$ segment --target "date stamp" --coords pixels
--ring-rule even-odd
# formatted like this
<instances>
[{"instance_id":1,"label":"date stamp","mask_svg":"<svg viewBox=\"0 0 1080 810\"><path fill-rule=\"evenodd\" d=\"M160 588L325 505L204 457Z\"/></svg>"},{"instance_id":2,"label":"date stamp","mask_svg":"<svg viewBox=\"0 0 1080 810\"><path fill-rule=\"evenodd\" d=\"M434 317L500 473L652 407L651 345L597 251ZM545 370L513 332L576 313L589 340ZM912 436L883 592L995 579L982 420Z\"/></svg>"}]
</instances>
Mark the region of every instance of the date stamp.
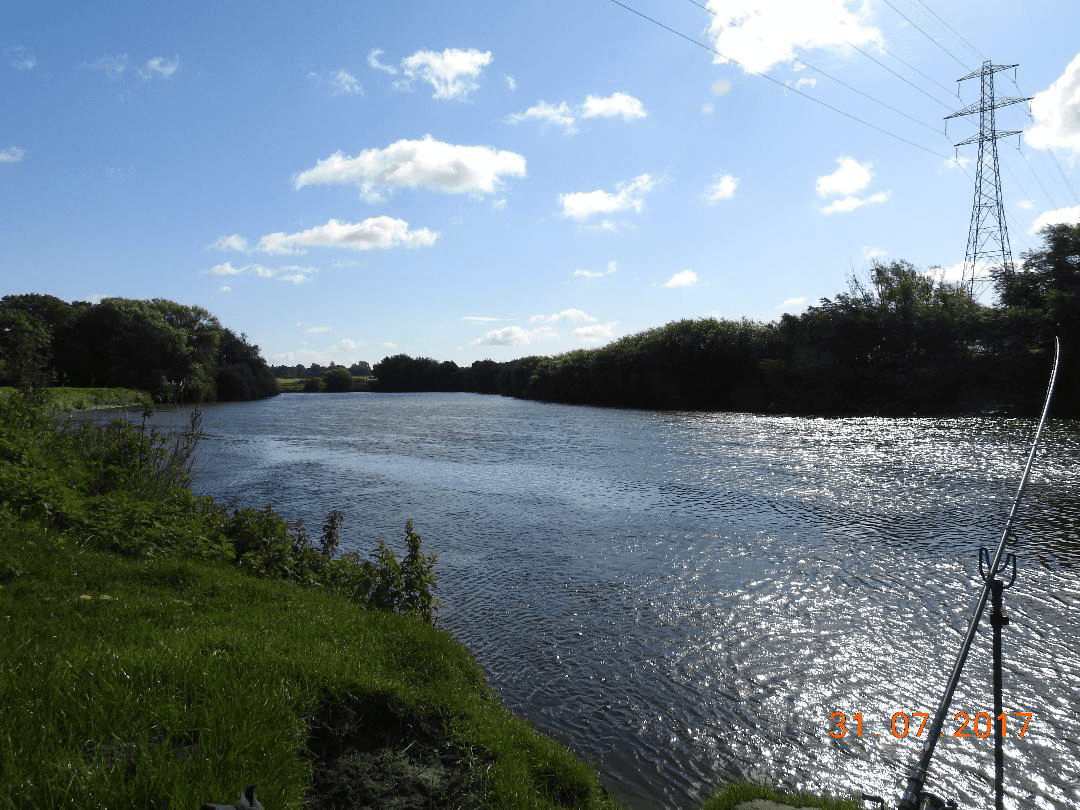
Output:
<instances>
[{"instance_id":1,"label":"date stamp","mask_svg":"<svg viewBox=\"0 0 1080 810\"><path fill-rule=\"evenodd\" d=\"M995 724L999 724L1001 736L1023 738L1034 716L1032 712L1015 711L1010 715L1004 712L995 716L986 711L969 712L959 711L954 714L950 729L943 728L940 733L941 738L948 734L952 737L986 739L995 733ZM883 732L869 732L869 726L864 723L863 712L847 713L835 710L830 716L829 736L838 740L848 736L863 737L864 731L877 737L883 736ZM888 726L888 733L899 740L911 736L920 737L926 732L930 715L925 712L909 712L897 711L892 714Z\"/></svg>"}]
</instances>

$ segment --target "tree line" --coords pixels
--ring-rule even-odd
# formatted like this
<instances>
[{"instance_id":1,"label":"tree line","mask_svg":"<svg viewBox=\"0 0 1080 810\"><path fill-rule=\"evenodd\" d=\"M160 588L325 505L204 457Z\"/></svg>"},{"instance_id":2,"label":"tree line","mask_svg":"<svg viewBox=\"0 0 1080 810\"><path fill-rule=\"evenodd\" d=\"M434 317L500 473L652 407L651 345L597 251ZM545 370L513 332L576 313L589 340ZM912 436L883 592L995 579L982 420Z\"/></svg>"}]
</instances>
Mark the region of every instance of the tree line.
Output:
<instances>
[{"instance_id":1,"label":"tree line","mask_svg":"<svg viewBox=\"0 0 1080 810\"><path fill-rule=\"evenodd\" d=\"M227 328L205 309L163 299L141 300L108 297L97 303L64 301L48 294L7 295L0 300L0 384L25 388L55 385L81 387L123 387L144 390L160 401L197 402L256 399L278 393L274 375L260 355L259 348Z\"/></svg>"},{"instance_id":2,"label":"tree line","mask_svg":"<svg viewBox=\"0 0 1080 810\"><path fill-rule=\"evenodd\" d=\"M808 414L876 414L889 415L991 412L1025 414L1037 411L1044 395L1056 335L1062 343L1062 361L1054 410L1057 416L1080 417L1080 225L1055 225L1043 231L1044 249L1024 253L1021 266L997 267L991 276L997 304L983 306L961 285L922 273L905 260L873 264L866 278L850 278L847 290L797 315L786 314L777 321L706 319L682 320L616 340L600 348L497 362L486 359L461 368L452 362L396 355L374 365L376 391L467 391L559 402L642 408L730 410Z\"/></svg>"}]
</instances>

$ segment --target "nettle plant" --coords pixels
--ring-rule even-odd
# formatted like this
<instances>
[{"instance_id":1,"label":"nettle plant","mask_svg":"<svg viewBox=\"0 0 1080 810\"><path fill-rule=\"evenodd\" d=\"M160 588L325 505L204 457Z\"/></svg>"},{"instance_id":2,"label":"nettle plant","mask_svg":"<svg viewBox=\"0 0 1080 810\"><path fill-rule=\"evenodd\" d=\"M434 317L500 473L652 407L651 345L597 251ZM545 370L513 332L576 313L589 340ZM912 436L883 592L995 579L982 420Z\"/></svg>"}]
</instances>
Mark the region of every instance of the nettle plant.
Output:
<instances>
[{"instance_id":1,"label":"nettle plant","mask_svg":"<svg viewBox=\"0 0 1080 810\"><path fill-rule=\"evenodd\" d=\"M224 530L235 549L237 565L253 574L285 579L309 586L324 587L354 602L393 612L414 614L432 623L439 601L432 592L436 585L434 570L437 554L424 554L421 549L421 537L415 531L411 519L405 525L406 554L402 558L381 539L370 561L354 550L336 557L341 540L342 511L332 510L324 520L318 549L301 521L290 524L268 506L260 510L248 508L234 509Z\"/></svg>"}]
</instances>

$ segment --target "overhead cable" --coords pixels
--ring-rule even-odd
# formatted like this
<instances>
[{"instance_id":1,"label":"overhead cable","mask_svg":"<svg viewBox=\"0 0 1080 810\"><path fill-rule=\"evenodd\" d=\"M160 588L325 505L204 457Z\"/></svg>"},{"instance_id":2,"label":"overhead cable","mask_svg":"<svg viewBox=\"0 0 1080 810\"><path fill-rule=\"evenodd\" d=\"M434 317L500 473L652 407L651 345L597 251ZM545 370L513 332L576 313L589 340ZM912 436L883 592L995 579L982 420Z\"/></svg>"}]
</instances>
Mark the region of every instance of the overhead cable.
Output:
<instances>
[{"instance_id":1,"label":"overhead cable","mask_svg":"<svg viewBox=\"0 0 1080 810\"><path fill-rule=\"evenodd\" d=\"M894 139L940 158L948 160L948 156L903 137L867 121L785 83L766 74L751 70L740 62L701 42L627 5L619 0L609 0L614 4L679 37L712 53L737 66L747 73L769 81L784 89L799 95L836 113Z\"/></svg>"}]
</instances>

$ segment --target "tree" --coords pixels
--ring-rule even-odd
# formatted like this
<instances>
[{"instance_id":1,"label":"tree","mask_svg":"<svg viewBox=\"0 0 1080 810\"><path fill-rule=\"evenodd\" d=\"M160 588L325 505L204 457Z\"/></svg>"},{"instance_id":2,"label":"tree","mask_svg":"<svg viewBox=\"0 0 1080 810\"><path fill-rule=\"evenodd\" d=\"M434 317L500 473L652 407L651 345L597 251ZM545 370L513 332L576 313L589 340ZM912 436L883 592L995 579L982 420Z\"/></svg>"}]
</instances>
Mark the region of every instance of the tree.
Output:
<instances>
[{"instance_id":1,"label":"tree","mask_svg":"<svg viewBox=\"0 0 1080 810\"><path fill-rule=\"evenodd\" d=\"M1041 250L1024 252L1020 266L996 267L993 272L994 285L1001 307L997 314L992 336L1003 355L1010 359L1008 373L1015 388L1022 388L1028 409L1036 407L1041 400L1039 380L1045 377L1055 336L1061 341L1062 359L1054 413L1064 416L1080 415L1080 270L1080 223L1051 225L1042 231L1043 246Z\"/></svg>"},{"instance_id":2,"label":"tree","mask_svg":"<svg viewBox=\"0 0 1080 810\"><path fill-rule=\"evenodd\" d=\"M326 390L330 392L344 392L351 391L353 384L353 377L349 370L342 366L335 366L323 376L323 384Z\"/></svg>"},{"instance_id":3,"label":"tree","mask_svg":"<svg viewBox=\"0 0 1080 810\"><path fill-rule=\"evenodd\" d=\"M51 331L48 325L42 318L12 306L0 306L0 383L21 387L36 387L51 383L50 361L51 357Z\"/></svg>"}]
</instances>

